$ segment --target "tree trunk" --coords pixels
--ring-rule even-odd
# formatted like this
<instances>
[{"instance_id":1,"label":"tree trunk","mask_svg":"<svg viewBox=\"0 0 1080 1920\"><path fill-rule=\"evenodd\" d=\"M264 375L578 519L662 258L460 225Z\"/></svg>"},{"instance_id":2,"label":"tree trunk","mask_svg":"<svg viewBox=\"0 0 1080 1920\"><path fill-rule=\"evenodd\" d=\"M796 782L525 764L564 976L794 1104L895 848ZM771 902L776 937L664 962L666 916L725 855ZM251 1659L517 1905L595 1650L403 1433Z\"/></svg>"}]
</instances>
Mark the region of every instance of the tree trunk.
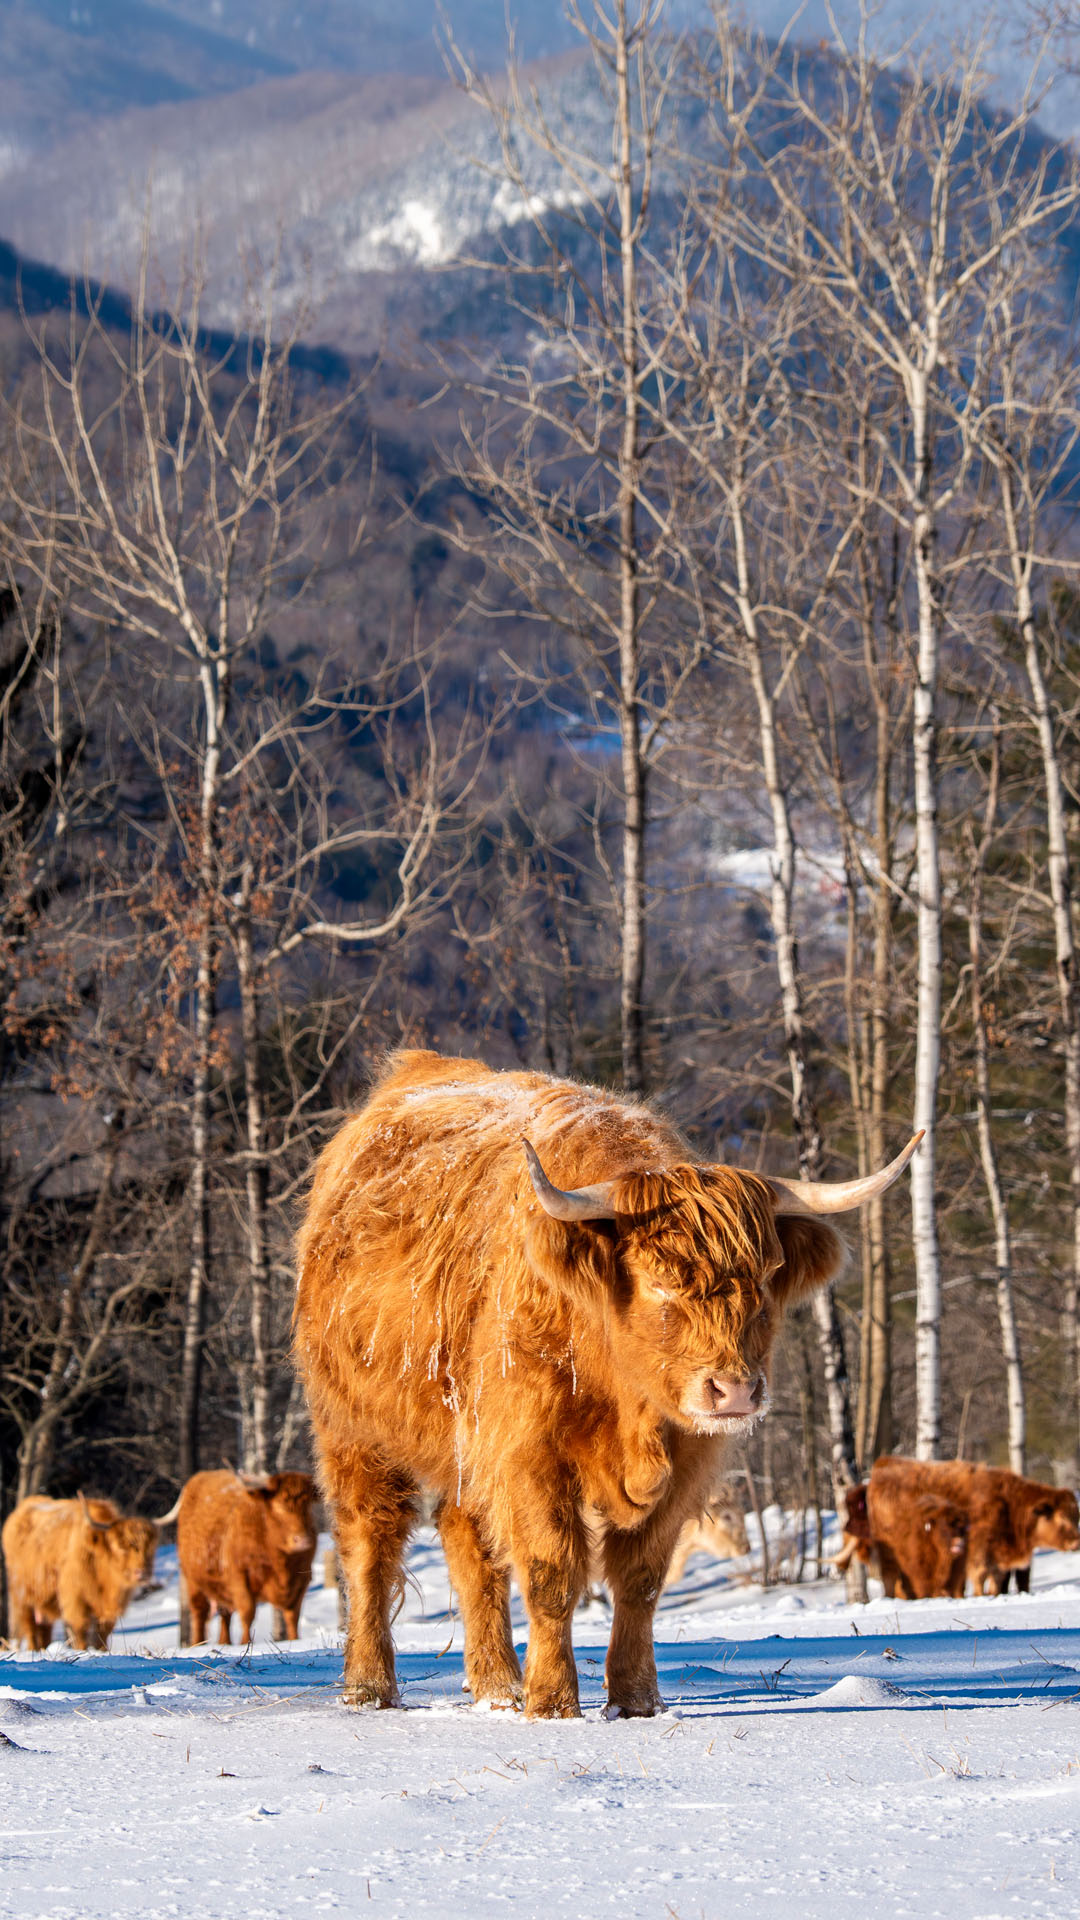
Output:
<instances>
[{"instance_id":1,"label":"tree trunk","mask_svg":"<svg viewBox=\"0 0 1080 1920\"><path fill-rule=\"evenodd\" d=\"M886 691L876 670L872 676L875 704L875 854L878 872L872 901L873 943L870 1024L870 1082L868 1112L868 1159L871 1166L881 1165L886 1153L886 1121L890 1082L891 967L894 944L895 903L891 883L893 840L891 813L892 723ZM869 1287L868 1366L861 1457L864 1464L891 1450L894 1443L892 1385L891 1266L885 1220L885 1197L880 1195L867 1209Z\"/></svg>"},{"instance_id":2,"label":"tree trunk","mask_svg":"<svg viewBox=\"0 0 1080 1920\"><path fill-rule=\"evenodd\" d=\"M616 0L614 37L616 136L618 144L617 186L619 214L622 320L622 429L618 472L620 724L624 814L621 919L621 1021L623 1082L628 1092L641 1093L645 1088L644 1033L646 772L642 748L640 688L640 604L638 558L637 494L640 481L639 421L640 393L637 269L638 226L633 205L633 168L629 33L625 0Z\"/></svg>"},{"instance_id":3,"label":"tree trunk","mask_svg":"<svg viewBox=\"0 0 1080 1920\"><path fill-rule=\"evenodd\" d=\"M270 1270L267 1211L268 1179L264 1110L259 1055L259 1016L252 920L253 869L249 861L244 867L234 928L240 993L247 1133L246 1189L249 1283L249 1315L252 1347L251 1376L252 1402L248 1470L262 1475L269 1467L270 1393L268 1339L270 1296Z\"/></svg>"},{"instance_id":4,"label":"tree trunk","mask_svg":"<svg viewBox=\"0 0 1080 1920\"><path fill-rule=\"evenodd\" d=\"M996 820L1000 779L1001 749L998 717L995 712L992 766L981 839L972 846L969 915L969 951L971 971L971 1008L975 1053L975 1090L980 1155L994 1227L997 1303L1006 1375L1010 1469L1021 1475L1025 1472L1026 1425L1024 1388L1013 1292L1010 1225L991 1127L991 1096L987 1023L982 991L982 911L986 856Z\"/></svg>"},{"instance_id":5,"label":"tree trunk","mask_svg":"<svg viewBox=\"0 0 1080 1920\"><path fill-rule=\"evenodd\" d=\"M73 1347L76 1319L85 1285L91 1275L107 1231L114 1173L119 1153L124 1117L120 1110L106 1117L105 1157L100 1182L83 1247L64 1292L57 1332L48 1372L42 1387L39 1413L24 1436L19 1449L19 1471L16 1500L42 1492L52 1464L59 1422L68 1403L62 1389Z\"/></svg>"},{"instance_id":6,"label":"tree trunk","mask_svg":"<svg viewBox=\"0 0 1080 1920\"><path fill-rule=\"evenodd\" d=\"M792 1119L802 1178L820 1180L823 1157L820 1128L808 1081L800 978L792 908L795 872L795 847L786 792L780 770L774 701L767 683L750 588L748 558L740 496L736 495L732 515L736 547L737 597L743 632L744 654L757 706L762 769L771 813L773 836L771 911L791 1093ZM823 1358L834 1492L837 1505L843 1488L855 1482L856 1470L849 1376L841 1326L832 1285L816 1290L810 1301Z\"/></svg>"},{"instance_id":7,"label":"tree trunk","mask_svg":"<svg viewBox=\"0 0 1080 1920\"><path fill-rule=\"evenodd\" d=\"M1080 1457L1080 998L1078 994L1070 867L1066 831L1063 781L1031 593L1030 560L1022 554L1010 474L1004 459L998 459L998 471L1013 580L1016 616L1023 644L1025 667L1031 692L1042 759L1047 822L1047 858L1055 941L1057 981L1065 1065L1064 1118L1073 1208L1072 1255L1065 1284L1062 1323L1067 1399L1071 1404L1073 1461Z\"/></svg>"},{"instance_id":8,"label":"tree trunk","mask_svg":"<svg viewBox=\"0 0 1080 1920\"><path fill-rule=\"evenodd\" d=\"M941 1281L936 1209L936 1123L940 1044L942 959L940 881L937 811L937 685L941 608L936 566L937 533L931 505L931 455L928 401L932 351L929 365L912 369L910 391L915 478L916 510L913 531L918 610L918 644L913 714L913 738L916 829L918 968L914 1128L925 1136L911 1166L912 1230L916 1288L916 1457L935 1460L940 1449L940 1355Z\"/></svg>"},{"instance_id":9,"label":"tree trunk","mask_svg":"<svg viewBox=\"0 0 1080 1920\"><path fill-rule=\"evenodd\" d=\"M180 1479L185 1480L198 1470L201 1387L207 1294L210 1280L211 1236L209 1170L213 1043L216 1009L219 897L218 820L222 728L225 720L229 683L224 632L220 633L217 656L206 655L200 663L207 736L201 776L199 869L198 876L201 921L197 962L195 1047L191 1116L192 1165L189 1189L191 1210L191 1246L181 1369L179 1460Z\"/></svg>"}]
</instances>

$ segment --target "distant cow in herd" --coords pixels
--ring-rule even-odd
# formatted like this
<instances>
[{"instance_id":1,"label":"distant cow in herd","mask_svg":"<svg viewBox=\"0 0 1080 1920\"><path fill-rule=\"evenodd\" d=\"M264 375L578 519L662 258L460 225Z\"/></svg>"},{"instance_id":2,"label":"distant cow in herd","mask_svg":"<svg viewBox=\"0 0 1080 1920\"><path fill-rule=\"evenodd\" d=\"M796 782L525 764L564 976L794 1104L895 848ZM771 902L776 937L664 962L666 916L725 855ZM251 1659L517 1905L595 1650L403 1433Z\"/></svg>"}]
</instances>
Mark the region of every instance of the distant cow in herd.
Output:
<instances>
[{"instance_id":1,"label":"distant cow in herd","mask_svg":"<svg viewBox=\"0 0 1080 1920\"><path fill-rule=\"evenodd\" d=\"M706 1553L716 1558L735 1558L748 1554L749 1546L744 1515L730 1482L724 1481L715 1488L700 1515L692 1516L685 1524L676 1544L665 1582L670 1586L681 1580L689 1558L696 1553Z\"/></svg>"},{"instance_id":2,"label":"distant cow in herd","mask_svg":"<svg viewBox=\"0 0 1080 1920\"><path fill-rule=\"evenodd\" d=\"M976 1594L1003 1592L1010 1572L1026 1587L1033 1553L1037 1546L1072 1552L1080 1545L1080 1515L1075 1494L1001 1469L964 1462L923 1462L885 1455L874 1463L868 1484L848 1489L844 1544L836 1562L842 1569L854 1555L876 1567L889 1597L962 1596L969 1580Z\"/></svg>"},{"instance_id":3,"label":"distant cow in herd","mask_svg":"<svg viewBox=\"0 0 1080 1920\"><path fill-rule=\"evenodd\" d=\"M317 1538L313 1510L317 1494L312 1476L297 1472L252 1475L222 1470L198 1473L188 1480L172 1513L164 1519L176 1518L179 1567L187 1591L192 1642L204 1641L210 1611L218 1611L220 1644L229 1645L232 1614L238 1614L243 1641L250 1643L257 1603L266 1601L283 1612L286 1638L296 1640L301 1602L308 1586Z\"/></svg>"},{"instance_id":4,"label":"distant cow in herd","mask_svg":"<svg viewBox=\"0 0 1080 1920\"><path fill-rule=\"evenodd\" d=\"M156 1526L148 1520L122 1516L109 1500L87 1499L80 1495L73 1499L25 1497L7 1518L0 1536L9 1579L9 1636L37 1651L48 1646L55 1621L62 1618L72 1645L79 1649L104 1647L137 1589L151 1579L158 1536Z\"/></svg>"},{"instance_id":5,"label":"distant cow in herd","mask_svg":"<svg viewBox=\"0 0 1080 1920\"><path fill-rule=\"evenodd\" d=\"M389 1622L421 1488L439 1497L438 1523L465 1626L465 1680L475 1699L506 1706L521 1698L530 1717L568 1717L580 1711L570 1626L596 1550L614 1603L606 1673L609 1715L652 1715L661 1708L653 1648L653 1614L679 1536L715 1484L726 1438L748 1432L767 1410L770 1351L786 1308L828 1282L843 1262L843 1244L825 1216L855 1209L898 1178L918 1139L881 1173L833 1186L756 1174L701 1160L668 1122L640 1101L532 1072L495 1072L475 1061L407 1050L391 1057L367 1104L321 1153L301 1234L294 1337L349 1598L344 1697L351 1704L398 1705ZM510 1633L509 1571L516 1573L530 1620L524 1680Z\"/></svg>"}]
</instances>

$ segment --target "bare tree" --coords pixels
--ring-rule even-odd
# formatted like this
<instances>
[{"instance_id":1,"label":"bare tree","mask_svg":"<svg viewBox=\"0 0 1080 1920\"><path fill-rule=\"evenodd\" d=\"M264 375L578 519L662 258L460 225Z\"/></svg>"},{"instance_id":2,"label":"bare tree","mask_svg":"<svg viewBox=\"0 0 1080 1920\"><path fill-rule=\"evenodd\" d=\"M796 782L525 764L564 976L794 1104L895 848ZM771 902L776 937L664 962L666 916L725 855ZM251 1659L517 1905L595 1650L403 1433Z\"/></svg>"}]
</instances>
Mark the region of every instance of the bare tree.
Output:
<instances>
[{"instance_id":1,"label":"bare tree","mask_svg":"<svg viewBox=\"0 0 1080 1920\"><path fill-rule=\"evenodd\" d=\"M559 111L557 96L528 85L513 59L505 87L482 81L457 54L463 85L485 108L498 134L501 187L522 218L517 237L495 264L534 335L517 358L503 354L467 385L483 420L466 420L457 467L493 505L483 536L485 558L553 637L524 680L555 707L583 707L598 738L618 729L620 781L601 773L595 848L617 903L620 963L620 1027L623 1083L633 1092L646 1086L647 847L660 766L682 691L703 655L704 638L692 615L672 621L667 589L679 555L660 442L645 426L645 394L663 377L668 322L656 314L652 293L662 258L679 245L659 180L679 71L680 47L659 32L665 0L615 0L610 10L570 2L569 15L582 41L611 147L610 160ZM607 801L617 808L620 859L609 861L603 814ZM533 191L537 167L543 171L545 192Z\"/></svg>"}]
</instances>

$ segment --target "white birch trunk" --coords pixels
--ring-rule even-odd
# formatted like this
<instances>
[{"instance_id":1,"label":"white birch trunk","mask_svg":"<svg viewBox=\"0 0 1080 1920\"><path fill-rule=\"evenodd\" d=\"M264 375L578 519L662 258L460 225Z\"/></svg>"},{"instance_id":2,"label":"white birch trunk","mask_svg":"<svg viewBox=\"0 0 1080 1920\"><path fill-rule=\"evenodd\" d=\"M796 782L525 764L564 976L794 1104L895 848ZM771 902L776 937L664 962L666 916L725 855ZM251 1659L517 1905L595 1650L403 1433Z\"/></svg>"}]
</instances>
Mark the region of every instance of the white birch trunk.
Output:
<instances>
[{"instance_id":1,"label":"white birch trunk","mask_svg":"<svg viewBox=\"0 0 1080 1920\"><path fill-rule=\"evenodd\" d=\"M218 922L220 909L217 840L217 813L221 773L222 735L228 692L228 672L223 662L223 638L217 663L205 650L200 665L207 735L201 777L199 877L201 923L197 963L195 1041L191 1117L192 1162L190 1183L191 1229L190 1257L181 1366L179 1460L180 1477L185 1480L198 1470L201 1387L207 1294L210 1270L210 1214L209 1171L212 1052L216 1004Z\"/></svg>"},{"instance_id":2,"label":"white birch trunk","mask_svg":"<svg viewBox=\"0 0 1080 1920\"><path fill-rule=\"evenodd\" d=\"M268 1175L264 1115L259 1059L258 999L252 921L253 872L250 863L245 863L235 924L244 1068L247 1139L246 1191L249 1282L249 1319L252 1348L251 1372L252 1412L247 1468L254 1473L266 1473L269 1467L269 1408L270 1394L268 1340L270 1277L267 1212Z\"/></svg>"},{"instance_id":3,"label":"white birch trunk","mask_svg":"<svg viewBox=\"0 0 1080 1920\"><path fill-rule=\"evenodd\" d=\"M1067 843L1063 781L1031 593L1030 564L1022 551L1008 466L1000 460L998 470L1014 588L1016 616L1024 648L1025 668L1031 693L1042 760L1047 823L1047 859L1055 943L1057 981L1065 1064L1064 1117L1073 1209L1072 1246L1062 1313L1062 1332L1072 1413L1074 1455L1080 1450L1080 1158L1080 996L1077 987L1070 862Z\"/></svg>"},{"instance_id":4,"label":"white birch trunk","mask_svg":"<svg viewBox=\"0 0 1080 1920\"><path fill-rule=\"evenodd\" d=\"M732 516L736 547L737 601L744 634L744 653L758 711L761 758L773 829L771 908L791 1090L792 1117L802 1177L819 1180L822 1169L822 1141L816 1109L808 1087L797 946L793 912L795 848L787 796L780 770L774 700L767 684L750 587L748 558L741 499L736 491ZM835 1500L856 1477L855 1451L847 1361L832 1285L816 1290L810 1300L823 1360Z\"/></svg>"},{"instance_id":5,"label":"white birch trunk","mask_svg":"<svg viewBox=\"0 0 1080 1920\"><path fill-rule=\"evenodd\" d=\"M633 203L632 119L629 62L629 35L625 0L617 0L614 37L622 321L622 426L619 462L619 652L621 756L623 785L623 858L621 916L621 1021L623 1082L629 1093L641 1093L645 1086L643 1019L645 952L645 868L646 778L641 737L639 599L637 504L640 420L637 265L638 235Z\"/></svg>"},{"instance_id":6,"label":"white birch trunk","mask_svg":"<svg viewBox=\"0 0 1080 1920\"><path fill-rule=\"evenodd\" d=\"M918 646L913 708L913 738L916 833L918 967L914 1130L924 1130L923 1144L911 1163L912 1232L916 1288L916 1457L935 1460L940 1450L940 1350L941 1282L936 1210L936 1127L940 1042L942 957L940 874L937 811L937 687L940 617L936 563L937 532L931 505L931 456L928 409L929 374L934 364L933 348L925 365L911 369L910 383L917 505L913 530L918 609Z\"/></svg>"},{"instance_id":7,"label":"white birch trunk","mask_svg":"<svg viewBox=\"0 0 1080 1920\"><path fill-rule=\"evenodd\" d=\"M1021 1475L1025 1472L1026 1426L1024 1386L1013 1292L1010 1224L991 1127L991 1097L989 1063L989 1040L982 990L982 929L983 889L986 855L996 816L1000 775L1000 737L995 714L993 760L981 842L973 852L969 910L969 954L971 970L971 1006L975 1052L975 1080L977 1123L980 1155L994 1227L997 1304L1006 1377L1009 1459L1011 1469Z\"/></svg>"}]
</instances>

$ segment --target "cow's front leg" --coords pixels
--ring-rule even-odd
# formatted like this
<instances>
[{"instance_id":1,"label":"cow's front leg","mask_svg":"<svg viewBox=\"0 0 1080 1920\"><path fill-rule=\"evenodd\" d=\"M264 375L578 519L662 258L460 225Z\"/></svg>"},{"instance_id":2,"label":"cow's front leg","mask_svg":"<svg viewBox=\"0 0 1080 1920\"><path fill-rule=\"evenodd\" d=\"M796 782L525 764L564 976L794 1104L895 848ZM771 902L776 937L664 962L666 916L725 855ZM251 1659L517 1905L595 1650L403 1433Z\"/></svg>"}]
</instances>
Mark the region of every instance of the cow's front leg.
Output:
<instances>
[{"instance_id":1,"label":"cow's front leg","mask_svg":"<svg viewBox=\"0 0 1080 1920\"><path fill-rule=\"evenodd\" d=\"M465 1635L465 1680L476 1701L510 1708L522 1700L522 1673L511 1638L508 1573L492 1551L475 1518L461 1505L449 1499L440 1504L437 1520L444 1547L450 1580L462 1610Z\"/></svg>"},{"instance_id":2,"label":"cow's front leg","mask_svg":"<svg viewBox=\"0 0 1080 1920\"><path fill-rule=\"evenodd\" d=\"M685 1517L685 1506L672 1504L660 1507L640 1528L632 1531L613 1529L606 1534L603 1545L604 1571L613 1598L613 1620L606 1665L608 1713L612 1717L649 1717L664 1710L655 1665L653 1629L655 1609Z\"/></svg>"},{"instance_id":3,"label":"cow's front leg","mask_svg":"<svg viewBox=\"0 0 1080 1920\"><path fill-rule=\"evenodd\" d=\"M522 1463L513 1461L505 1480L505 1499L510 1513L508 1530L514 1567L529 1617L529 1636L524 1675L524 1707L529 1718L571 1718L580 1714L577 1674L572 1645L572 1619L586 1582L588 1569L588 1539L577 1505L576 1487L558 1461Z\"/></svg>"}]
</instances>

